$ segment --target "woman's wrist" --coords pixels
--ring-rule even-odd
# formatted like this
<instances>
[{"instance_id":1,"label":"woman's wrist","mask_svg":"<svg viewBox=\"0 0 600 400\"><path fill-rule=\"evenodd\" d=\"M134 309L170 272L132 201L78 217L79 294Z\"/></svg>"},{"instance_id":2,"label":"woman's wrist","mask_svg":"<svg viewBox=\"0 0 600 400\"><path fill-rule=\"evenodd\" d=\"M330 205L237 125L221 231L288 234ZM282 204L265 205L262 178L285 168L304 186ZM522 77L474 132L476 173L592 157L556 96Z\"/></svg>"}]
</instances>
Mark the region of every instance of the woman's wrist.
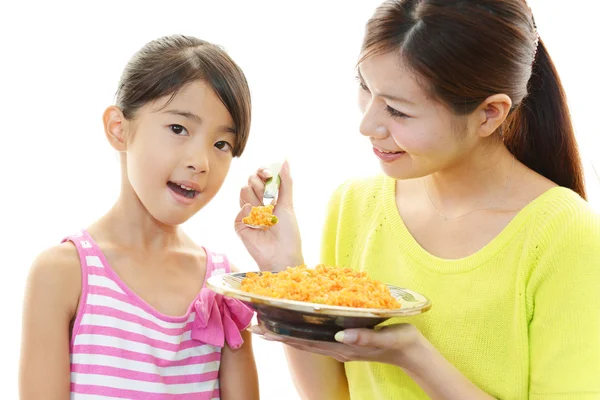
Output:
<instances>
[{"instance_id":1,"label":"woman's wrist","mask_svg":"<svg viewBox=\"0 0 600 400\"><path fill-rule=\"evenodd\" d=\"M422 334L415 344L398 353L395 364L399 367L432 399L472 399L493 400L494 398L479 388L471 382L444 357Z\"/></svg>"},{"instance_id":2,"label":"woman's wrist","mask_svg":"<svg viewBox=\"0 0 600 400\"><path fill-rule=\"evenodd\" d=\"M304 259L302 254L298 254L298 255L282 257L281 259L276 259L268 265L262 265L264 266L259 265L260 271L279 272L284 270L288 267L293 267L301 265L304 265Z\"/></svg>"},{"instance_id":3,"label":"woman's wrist","mask_svg":"<svg viewBox=\"0 0 600 400\"><path fill-rule=\"evenodd\" d=\"M415 339L411 344L407 345L402 348L397 350L396 355L392 364L401 368L407 372L409 371L418 372L423 364L427 364L427 360L431 358L431 348L432 346L424 336L419 332Z\"/></svg>"}]
</instances>

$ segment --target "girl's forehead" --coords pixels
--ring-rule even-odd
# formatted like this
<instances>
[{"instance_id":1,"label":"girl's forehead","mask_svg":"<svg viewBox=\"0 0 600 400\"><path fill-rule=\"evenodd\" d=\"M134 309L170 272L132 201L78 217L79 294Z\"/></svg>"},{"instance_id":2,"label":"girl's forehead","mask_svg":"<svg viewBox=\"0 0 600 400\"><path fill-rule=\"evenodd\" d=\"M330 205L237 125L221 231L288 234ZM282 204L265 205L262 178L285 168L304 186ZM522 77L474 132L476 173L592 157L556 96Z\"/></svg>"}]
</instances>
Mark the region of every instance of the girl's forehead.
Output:
<instances>
[{"instance_id":1,"label":"girl's forehead","mask_svg":"<svg viewBox=\"0 0 600 400\"><path fill-rule=\"evenodd\" d=\"M159 108L159 109L169 105L174 105L181 106L186 105L189 107L198 104L208 102L212 100L219 100L211 86L205 81L198 80L186 84L174 92L157 99L153 102L155 107Z\"/></svg>"},{"instance_id":2,"label":"girl's forehead","mask_svg":"<svg viewBox=\"0 0 600 400\"><path fill-rule=\"evenodd\" d=\"M218 123L223 126L222 130L227 131L235 131L234 122L228 110L209 84L207 82L199 80L186 85L174 93L162 97L142 107L142 111L150 114L159 115L167 115L183 117L191 122L200 123L207 121Z\"/></svg>"},{"instance_id":3,"label":"girl's forehead","mask_svg":"<svg viewBox=\"0 0 600 400\"><path fill-rule=\"evenodd\" d=\"M225 107L210 85L204 81L198 80L187 84L178 89L174 92L163 96L148 103L149 108L154 112L158 112L168 107L173 107L180 108L184 107L188 109L193 108L204 108L208 105L215 107L222 106L226 111Z\"/></svg>"}]
</instances>

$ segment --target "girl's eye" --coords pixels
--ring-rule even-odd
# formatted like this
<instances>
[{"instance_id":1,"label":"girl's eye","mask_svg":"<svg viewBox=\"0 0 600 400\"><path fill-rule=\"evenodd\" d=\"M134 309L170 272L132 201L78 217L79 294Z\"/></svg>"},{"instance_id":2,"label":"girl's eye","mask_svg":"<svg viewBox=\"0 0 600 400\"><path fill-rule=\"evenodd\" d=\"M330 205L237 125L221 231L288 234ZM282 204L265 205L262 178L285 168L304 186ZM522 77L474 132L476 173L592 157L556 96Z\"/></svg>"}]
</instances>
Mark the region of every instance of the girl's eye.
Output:
<instances>
[{"instance_id":1,"label":"girl's eye","mask_svg":"<svg viewBox=\"0 0 600 400\"><path fill-rule=\"evenodd\" d=\"M173 125L169 125L169 127L174 134L180 136L185 136L189 135L188 131L182 126L178 124L171 124Z\"/></svg>"},{"instance_id":2,"label":"girl's eye","mask_svg":"<svg viewBox=\"0 0 600 400\"><path fill-rule=\"evenodd\" d=\"M390 116L394 117L395 118L409 118L409 116L389 106L386 106L386 110Z\"/></svg>"},{"instance_id":3,"label":"girl's eye","mask_svg":"<svg viewBox=\"0 0 600 400\"><path fill-rule=\"evenodd\" d=\"M225 141L217 141L214 146L218 149L220 150L227 151L231 151L233 150L233 146L229 143Z\"/></svg>"}]
</instances>

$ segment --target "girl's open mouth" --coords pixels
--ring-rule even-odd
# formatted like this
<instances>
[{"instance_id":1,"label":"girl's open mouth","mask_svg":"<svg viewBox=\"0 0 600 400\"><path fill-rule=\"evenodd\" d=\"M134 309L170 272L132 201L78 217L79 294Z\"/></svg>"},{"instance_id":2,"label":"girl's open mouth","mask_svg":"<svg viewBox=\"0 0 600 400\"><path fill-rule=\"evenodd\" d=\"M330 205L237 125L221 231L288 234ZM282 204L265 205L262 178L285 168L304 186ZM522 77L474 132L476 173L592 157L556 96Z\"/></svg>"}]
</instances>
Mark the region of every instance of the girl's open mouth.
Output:
<instances>
[{"instance_id":1,"label":"girl's open mouth","mask_svg":"<svg viewBox=\"0 0 600 400\"><path fill-rule=\"evenodd\" d=\"M171 190L178 194L187 198L192 199L199 193L195 190L187 186L169 181L167 185Z\"/></svg>"}]
</instances>

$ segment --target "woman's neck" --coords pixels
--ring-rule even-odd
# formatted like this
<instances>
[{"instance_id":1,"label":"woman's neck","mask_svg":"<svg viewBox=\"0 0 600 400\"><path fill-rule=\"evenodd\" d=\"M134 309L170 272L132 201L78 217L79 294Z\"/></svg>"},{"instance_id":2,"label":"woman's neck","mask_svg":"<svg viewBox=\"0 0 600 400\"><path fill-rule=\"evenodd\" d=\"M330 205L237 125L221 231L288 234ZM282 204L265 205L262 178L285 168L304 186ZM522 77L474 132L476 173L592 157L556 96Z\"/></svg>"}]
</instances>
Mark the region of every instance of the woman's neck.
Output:
<instances>
[{"instance_id":1,"label":"woman's neck","mask_svg":"<svg viewBox=\"0 0 600 400\"><path fill-rule=\"evenodd\" d=\"M448 217L460 215L476 208L494 208L501 205L509 194L510 185L515 175L518 165L513 156L504 145L496 145L492 147L482 148L474 151L465 159L445 169L423 178L423 185L426 193L436 209Z\"/></svg>"}]
</instances>

